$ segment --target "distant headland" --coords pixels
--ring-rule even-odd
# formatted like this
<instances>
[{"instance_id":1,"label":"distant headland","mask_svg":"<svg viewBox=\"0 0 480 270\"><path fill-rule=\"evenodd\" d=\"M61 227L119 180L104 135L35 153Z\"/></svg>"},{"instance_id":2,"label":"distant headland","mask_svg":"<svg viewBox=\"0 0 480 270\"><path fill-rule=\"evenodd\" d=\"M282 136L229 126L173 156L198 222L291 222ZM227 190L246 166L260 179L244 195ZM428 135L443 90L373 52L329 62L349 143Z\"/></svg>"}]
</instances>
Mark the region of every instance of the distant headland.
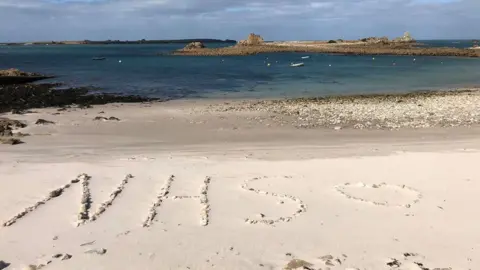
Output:
<instances>
[{"instance_id":1,"label":"distant headland","mask_svg":"<svg viewBox=\"0 0 480 270\"><path fill-rule=\"evenodd\" d=\"M95 41L91 40L73 41L46 41L24 42L6 42L4 43L0 42L0 45L12 46L31 45L97 45L120 44L182 44L195 42L210 43L217 43L236 44L237 42L236 40L224 39L226 40L216 39L201 38L197 39L183 39L161 40L148 40L144 39L140 40L111 40Z\"/></svg>"}]
</instances>

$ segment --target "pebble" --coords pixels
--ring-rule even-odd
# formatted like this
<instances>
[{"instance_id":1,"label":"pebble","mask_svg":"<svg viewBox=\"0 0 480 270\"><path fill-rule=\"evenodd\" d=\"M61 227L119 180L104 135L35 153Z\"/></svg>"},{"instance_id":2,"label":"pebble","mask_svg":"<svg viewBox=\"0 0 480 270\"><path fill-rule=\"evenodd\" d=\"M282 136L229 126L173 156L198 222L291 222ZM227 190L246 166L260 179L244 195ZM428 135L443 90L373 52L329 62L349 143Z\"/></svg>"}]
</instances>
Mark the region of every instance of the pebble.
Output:
<instances>
[{"instance_id":1,"label":"pebble","mask_svg":"<svg viewBox=\"0 0 480 270\"><path fill-rule=\"evenodd\" d=\"M68 260L72 258L72 255L68 254L65 254L62 258L61 260L63 261L64 260Z\"/></svg>"},{"instance_id":2,"label":"pebble","mask_svg":"<svg viewBox=\"0 0 480 270\"><path fill-rule=\"evenodd\" d=\"M270 119L281 125L288 124L300 128L328 127L336 130L348 128L363 129L380 129L395 130L403 128L421 128L467 126L480 123L480 94L479 87L447 91L435 91L415 93L391 95L337 96L322 98L304 98L281 100L271 100L255 101L224 105L213 105L208 107L204 113L212 111L223 112L265 112L275 114L276 118L264 117L255 117L250 120L258 122L263 120Z\"/></svg>"},{"instance_id":3,"label":"pebble","mask_svg":"<svg viewBox=\"0 0 480 270\"><path fill-rule=\"evenodd\" d=\"M43 119L39 119L34 123L37 125L44 125L55 124L55 122Z\"/></svg>"},{"instance_id":4,"label":"pebble","mask_svg":"<svg viewBox=\"0 0 480 270\"><path fill-rule=\"evenodd\" d=\"M116 117L108 117L108 118L106 117L98 116L94 118L94 121L120 121L120 119Z\"/></svg>"},{"instance_id":5,"label":"pebble","mask_svg":"<svg viewBox=\"0 0 480 270\"><path fill-rule=\"evenodd\" d=\"M88 254L94 254L103 255L107 253L107 250L102 248L103 249L95 249L89 250L84 253Z\"/></svg>"}]
</instances>

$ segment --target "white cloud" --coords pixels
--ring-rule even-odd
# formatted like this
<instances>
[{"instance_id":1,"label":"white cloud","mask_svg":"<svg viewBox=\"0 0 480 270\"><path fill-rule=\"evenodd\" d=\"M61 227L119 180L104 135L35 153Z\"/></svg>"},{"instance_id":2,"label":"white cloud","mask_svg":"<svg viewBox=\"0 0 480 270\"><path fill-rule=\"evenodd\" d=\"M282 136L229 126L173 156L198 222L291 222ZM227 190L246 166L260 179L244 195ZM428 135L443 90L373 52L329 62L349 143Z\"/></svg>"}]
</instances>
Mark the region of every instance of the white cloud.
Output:
<instances>
[{"instance_id":1,"label":"white cloud","mask_svg":"<svg viewBox=\"0 0 480 270\"><path fill-rule=\"evenodd\" d=\"M193 37L241 38L251 31L259 32L269 39L279 39L352 38L375 35L400 35L404 30L409 30L416 36L427 38L471 37L480 36L480 28L474 26L477 16L476 11L480 10L480 1L476 0L0 0L0 40L98 39L174 38Z\"/></svg>"}]
</instances>

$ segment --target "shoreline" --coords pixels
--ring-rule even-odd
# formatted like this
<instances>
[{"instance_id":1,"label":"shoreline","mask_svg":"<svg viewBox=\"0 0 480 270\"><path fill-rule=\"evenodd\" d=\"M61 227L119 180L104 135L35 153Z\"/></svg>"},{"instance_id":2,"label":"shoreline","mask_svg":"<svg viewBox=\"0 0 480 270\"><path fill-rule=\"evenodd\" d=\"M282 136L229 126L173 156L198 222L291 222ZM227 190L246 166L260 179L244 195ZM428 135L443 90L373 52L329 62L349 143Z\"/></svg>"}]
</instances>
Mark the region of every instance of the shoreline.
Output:
<instances>
[{"instance_id":1,"label":"shoreline","mask_svg":"<svg viewBox=\"0 0 480 270\"><path fill-rule=\"evenodd\" d=\"M338 45L322 44L305 44L303 45L291 42L283 44L267 43L263 45L243 46L234 46L218 48L210 48L182 49L172 52L171 55L182 56L240 56L253 55L267 53L284 53L288 52L297 53L321 53L330 54L353 55L389 55L412 56L441 56L464 57L475 58L480 57L480 51L471 49L449 48L451 47L437 48L416 47L410 44L382 45L360 44Z\"/></svg>"},{"instance_id":2,"label":"shoreline","mask_svg":"<svg viewBox=\"0 0 480 270\"><path fill-rule=\"evenodd\" d=\"M279 131L270 135L281 141L291 136L296 137L301 133L308 142L318 133L328 137L343 134L348 138L352 134L360 134L364 130L381 137L387 134L371 132L376 130L404 134L410 132L429 133L458 128L466 131L480 127L480 87L445 91L426 91L390 94L351 95L310 98L260 99L203 99L155 100L138 102L128 99L112 99L113 103L106 101L74 105L63 104L59 107L52 107L45 104L44 108L26 107L6 113L0 114L0 123L5 122L0 134L3 141L15 143L18 138L28 145L30 141L44 140L42 133L34 132L44 126L48 130L57 128L57 120L67 116L68 121L60 126L68 135L65 142L73 143L70 137L79 134L101 135L102 141L107 137L115 138L118 134L122 134L118 139L125 142L141 142L142 134L133 135L137 129L145 132L146 140L151 140L151 135L161 131L166 141L176 145L212 143L216 140L238 142L260 142L272 132ZM95 127L107 122L108 126L120 129L108 129L101 132L78 130L79 126ZM24 147L20 144L10 147L14 148Z\"/></svg>"},{"instance_id":3,"label":"shoreline","mask_svg":"<svg viewBox=\"0 0 480 270\"><path fill-rule=\"evenodd\" d=\"M480 187L480 173L475 169L480 157L480 125L396 130L356 129L348 128L337 130L326 127L297 128L290 123L281 124L273 116L286 121L291 118L260 109L284 103L298 105L338 104L346 108L360 99L333 97L319 100L261 101L256 105L251 101L174 100L162 102L130 103L114 103L81 108L77 107L32 109L24 114L0 114L26 124L18 131L31 134L19 146L0 145L0 209L0 239L1 261L11 264L10 268L21 269L28 265L45 265L52 270L107 269L237 269L241 270L292 269L299 265L318 268L383 270L395 265L408 269L419 269L419 264L430 269L478 269L480 257L475 247L479 238L478 217L468 209L480 202L475 193ZM421 101L425 106L433 98L446 98L453 106L462 108L465 99L475 102L468 90L446 93L404 94L400 103L391 103L399 96L363 98L361 102L376 101L389 108ZM35 124L40 118L52 123ZM218 110L214 106L234 109ZM437 104L446 104L444 99Z\"/></svg>"},{"instance_id":4,"label":"shoreline","mask_svg":"<svg viewBox=\"0 0 480 270\"><path fill-rule=\"evenodd\" d=\"M184 39L162 40L134 40L130 41L126 40L122 41L123 40L94 40L72 41L44 41L22 42L8 42L4 43L0 42L0 45L9 46L34 46L57 45L109 45L114 44L118 45L145 44L186 44L192 42L199 41L205 43L214 43L233 44L237 42L235 40L225 39L215 39L201 38L199 39Z\"/></svg>"}]
</instances>

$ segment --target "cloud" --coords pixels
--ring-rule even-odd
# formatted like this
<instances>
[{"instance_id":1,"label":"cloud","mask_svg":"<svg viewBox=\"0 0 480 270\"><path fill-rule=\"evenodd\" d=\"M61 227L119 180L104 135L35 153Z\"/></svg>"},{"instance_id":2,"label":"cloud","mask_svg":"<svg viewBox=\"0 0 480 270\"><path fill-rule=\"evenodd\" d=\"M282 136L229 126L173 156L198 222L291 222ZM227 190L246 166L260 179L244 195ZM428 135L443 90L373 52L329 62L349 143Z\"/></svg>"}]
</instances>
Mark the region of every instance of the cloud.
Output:
<instances>
[{"instance_id":1,"label":"cloud","mask_svg":"<svg viewBox=\"0 0 480 270\"><path fill-rule=\"evenodd\" d=\"M480 10L480 1L476 0L0 0L0 41L29 40L105 39L159 39L197 37L230 38L238 39L253 31L262 34L268 39L305 39L356 38L364 36L380 35L397 36L408 30L417 38L474 38L480 36L480 28L475 26L477 18L476 11Z\"/></svg>"}]
</instances>

